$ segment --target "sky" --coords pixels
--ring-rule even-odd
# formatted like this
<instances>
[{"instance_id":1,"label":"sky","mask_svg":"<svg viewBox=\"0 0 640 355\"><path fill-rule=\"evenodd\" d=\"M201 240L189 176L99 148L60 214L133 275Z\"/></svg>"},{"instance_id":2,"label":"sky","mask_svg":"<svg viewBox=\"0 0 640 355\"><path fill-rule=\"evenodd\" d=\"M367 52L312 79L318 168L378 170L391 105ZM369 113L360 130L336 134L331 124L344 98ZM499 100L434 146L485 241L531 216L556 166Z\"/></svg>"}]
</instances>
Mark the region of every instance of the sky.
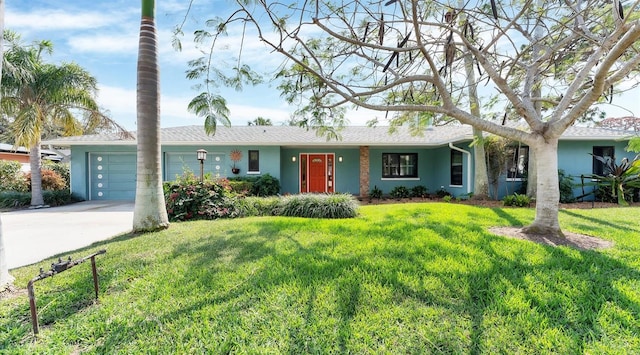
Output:
<instances>
[{"instance_id":1,"label":"sky","mask_svg":"<svg viewBox=\"0 0 640 355\"><path fill-rule=\"evenodd\" d=\"M99 103L121 125L130 130L136 130L136 77L137 51L140 21L140 1L122 0L101 1L69 0L10 0L5 2L5 28L18 32L26 43L41 40L51 40L54 46L54 54L47 60L52 63L74 62L86 69L97 78L99 85ZM156 2L156 22L159 40L159 59L161 82L161 126L166 127L203 124L202 119L187 111L188 102L200 92L192 87L199 82L187 80L184 73L188 68L187 62L202 55L190 41L189 32L205 20L225 10L232 2L223 0L210 1L208 6L195 9L186 21L186 36L183 40L183 50L179 53L172 48L171 41L173 28L183 21L188 0L163 0ZM258 117L268 118L275 124L286 122L296 108L283 100L274 84L267 83L254 87L246 87L241 92L221 87L218 92L227 100L232 125L244 125ZM272 52L258 41L249 39L244 42L243 59L251 66L261 72L273 73L284 58ZM619 106L603 107L609 117L640 116L640 96L637 91L624 97L613 99ZM377 117L384 120L384 114L359 109L347 113L350 125L364 125L370 120ZM224 43L232 52L240 42L240 33L229 34Z\"/></svg>"}]
</instances>

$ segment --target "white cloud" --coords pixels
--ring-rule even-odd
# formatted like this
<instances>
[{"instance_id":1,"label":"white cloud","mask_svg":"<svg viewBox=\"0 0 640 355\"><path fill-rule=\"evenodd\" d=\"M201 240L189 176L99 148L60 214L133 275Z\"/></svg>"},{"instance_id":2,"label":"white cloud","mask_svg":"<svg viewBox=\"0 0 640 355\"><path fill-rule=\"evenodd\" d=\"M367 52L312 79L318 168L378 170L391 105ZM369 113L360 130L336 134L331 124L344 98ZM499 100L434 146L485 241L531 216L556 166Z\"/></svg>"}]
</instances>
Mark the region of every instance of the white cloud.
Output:
<instances>
[{"instance_id":1,"label":"white cloud","mask_svg":"<svg viewBox=\"0 0 640 355\"><path fill-rule=\"evenodd\" d=\"M57 31L71 30L94 29L114 25L122 22L122 17L130 15L126 12L116 13L112 12L108 13L88 11L86 12L77 12L58 10L39 10L28 12L13 11L7 7L6 20L6 27L18 30Z\"/></svg>"},{"instance_id":2,"label":"white cloud","mask_svg":"<svg viewBox=\"0 0 640 355\"><path fill-rule=\"evenodd\" d=\"M130 54L134 55L137 53L138 39L137 34L97 34L90 36L80 36L71 38L68 40L68 44L71 50L77 52L86 52L110 54Z\"/></svg>"}]
</instances>

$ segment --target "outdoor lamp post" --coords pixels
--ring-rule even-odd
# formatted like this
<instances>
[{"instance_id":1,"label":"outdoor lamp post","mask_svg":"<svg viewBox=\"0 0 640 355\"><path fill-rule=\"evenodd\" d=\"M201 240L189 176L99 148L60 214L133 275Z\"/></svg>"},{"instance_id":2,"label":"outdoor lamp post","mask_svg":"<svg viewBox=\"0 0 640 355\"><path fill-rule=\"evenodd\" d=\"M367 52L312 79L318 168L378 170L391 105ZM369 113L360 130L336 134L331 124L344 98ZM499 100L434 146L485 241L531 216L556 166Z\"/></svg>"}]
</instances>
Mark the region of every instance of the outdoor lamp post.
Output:
<instances>
[{"instance_id":1,"label":"outdoor lamp post","mask_svg":"<svg viewBox=\"0 0 640 355\"><path fill-rule=\"evenodd\" d=\"M204 170L204 161L206 160L207 152L207 151L203 149L199 149L198 151L197 149L197 159L199 160L200 164L200 181L203 182Z\"/></svg>"}]
</instances>

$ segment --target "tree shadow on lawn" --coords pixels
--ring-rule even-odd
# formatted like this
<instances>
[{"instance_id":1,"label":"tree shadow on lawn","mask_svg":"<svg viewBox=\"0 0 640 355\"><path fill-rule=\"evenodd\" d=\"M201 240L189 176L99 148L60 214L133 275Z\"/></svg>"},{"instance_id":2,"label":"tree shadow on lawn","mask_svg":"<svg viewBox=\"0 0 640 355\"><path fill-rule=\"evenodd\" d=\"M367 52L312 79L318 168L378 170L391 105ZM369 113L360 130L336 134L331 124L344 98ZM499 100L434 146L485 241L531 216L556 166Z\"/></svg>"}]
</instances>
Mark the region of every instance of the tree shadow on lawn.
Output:
<instances>
[{"instance_id":1,"label":"tree shadow on lawn","mask_svg":"<svg viewBox=\"0 0 640 355\"><path fill-rule=\"evenodd\" d=\"M271 219L267 222L252 221L258 228L250 233L235 231L214 232L196 242L178 244L173 253L176 258L186 254L191 256L183 274L176 274L175 284L194 286L192 291L205 293L203 297L186 299L177 307L166 307L166 311L146 320L113 322L96 351L110 351L127 341L121 334L134 334L182 319L209 324L215 351L243 350L246 346L258 346L266 339L271 339L269 351L296 353L384 351L413 352L504 352L553 351L580 353L601 340L624 344L640 331L637 324L626 320L625 315L640 314L640 305L626 293L634 287L628 283L640 279L639 271L601 253L542 246L492 235L470 218L466 224L426 220L420 225L399 222L395 217L368 222L368 233L350 232L349 223L320 223L307 219ZM502 222L515 223L520 220L499 210ZM297 238L301 230L317 231L311 237ZM389 296L376 295L377 290Z\"/></svg>"},{"instance_id":2,"label":"tree shadow on lawn","mask_svg":"<svg viewBox=\"0 0 640 355\"><path fill-rule=\"evenodd\" d=\"M634 224L631 224L635 221L630 221L626 224L620 224L598 218L591 217L576 213L573 211L562 209L558 212L573 217L577 219L581 219L594 224L612 228L630 231L640 234L640 228L633 228Z\"/></svg>"}]
</instances>

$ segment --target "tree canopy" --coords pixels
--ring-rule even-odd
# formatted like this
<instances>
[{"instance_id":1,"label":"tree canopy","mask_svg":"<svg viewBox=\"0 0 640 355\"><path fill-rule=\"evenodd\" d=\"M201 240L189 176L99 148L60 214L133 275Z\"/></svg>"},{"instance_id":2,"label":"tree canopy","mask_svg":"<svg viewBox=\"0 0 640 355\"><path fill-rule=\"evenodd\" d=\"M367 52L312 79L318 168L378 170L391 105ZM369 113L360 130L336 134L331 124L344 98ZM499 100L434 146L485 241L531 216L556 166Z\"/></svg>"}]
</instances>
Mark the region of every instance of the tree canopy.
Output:
<instances>
[{"instance_id":1,"label":"tree canopy","mask_svg":"<svg viewBox=\"0 0 640 355\"><path fill-rule=\"evenodd\" d=\"M583 0L551 2L538 0L497 2L409 1L392 0L374 3L355 0L347 3L335 1L276 3L261 1L238 1L230 17L206 22L207 27L197 32L199 40L210 39L211 56L215 55L215 41L237 21L251 25L260 41L287 60L277 75L283 97L299 106L297 113L305 117L309 126L323 129L345 125L344 105L353 105L383 112L412 113L419 117L450 118L484 131L529 145L537 159L545 165L537 167L537 189L536 220L524 231L562 234L558 223L557 144L561 134L589 111L594 103L608 100L622 88L635 87L640 66L640 40L639 2L632 2ZM522 120L523 126L506 125L491 115L480 116L471 112L466 87L481 84L487 107ZM469 52L476 70L474 82L465 70L463 55ZM210 66L198 68L206 73L221 70Z\"/></svg>"}]
</instances>

